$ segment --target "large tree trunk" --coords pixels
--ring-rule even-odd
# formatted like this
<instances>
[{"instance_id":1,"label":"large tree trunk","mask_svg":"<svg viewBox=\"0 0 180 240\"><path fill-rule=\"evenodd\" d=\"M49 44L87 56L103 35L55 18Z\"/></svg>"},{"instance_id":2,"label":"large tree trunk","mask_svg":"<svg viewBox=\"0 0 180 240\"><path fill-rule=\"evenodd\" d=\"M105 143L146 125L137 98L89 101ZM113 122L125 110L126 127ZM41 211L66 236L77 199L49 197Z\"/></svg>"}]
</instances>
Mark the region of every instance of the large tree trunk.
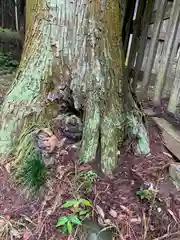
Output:
<instances>
[{"instance_id":1,"label":"large tree trunk","mask_svg":"<svg viewBox=\"0 0 180 240\"><path fill-rule=\"evenodd\" d=\"M31 18L31 24L26 34L24 50L21 63L14 82L3 103L2 122L0 133L0 153L3 155L8 154L13 148L14 144L13 137L18 135L21 127L25 119L37 120L43 113L45 108L47 108L45 98L48 91L47 85L53 82L55 88L61 89L61 91L65 96L67 87L72 90L73 104L74 108L78 111L83 107L83 119L84 126L80 154L80 161L87 162L97 158L97 151L100 157L102 170L105 174L110 175L116 166L118 145L118 142L123 143L125 137L137 136L137 152L145 154L149 152L149 148L148 137L143 122L143 115L136 100L135 96L131 91L127 80L121 34L121 10L120 12L118 1L114 0L99 1L95 0L90 1L84 0L69 1L69 0L54 1L36 0L36 5L33 9L34 18Z\"/></svg>"}]
</instances>

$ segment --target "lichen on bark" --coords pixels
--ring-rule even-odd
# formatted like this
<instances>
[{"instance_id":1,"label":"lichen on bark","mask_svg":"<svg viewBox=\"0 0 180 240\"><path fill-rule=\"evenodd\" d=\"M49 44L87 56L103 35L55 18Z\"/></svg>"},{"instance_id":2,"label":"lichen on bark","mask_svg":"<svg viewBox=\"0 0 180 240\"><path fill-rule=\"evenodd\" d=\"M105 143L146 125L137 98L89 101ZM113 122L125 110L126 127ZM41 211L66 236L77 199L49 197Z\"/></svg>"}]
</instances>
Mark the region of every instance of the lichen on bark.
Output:
<instances>
[{"instance_id":1,"label":"lichen on bark","mask_svg":"<svg viewBox=\"0 0 180 240\"><path fill-rule=\"evenodd\" d=\"M36 0L37 8L33 18L31 18L31 26L27 31L21 63L14 82L6 97L3 107L2 115L4 119L0 131L0 153L4 154L8 152L13 144L12 137L16 137L16 133L18 128L25 118L31 114L36 116L41 115L44 105L44 95L43 91L45 84L53 81L54 86L63 91L65 85L72 89L72 94L76 110L83 108L83 120L84 125L80 155L80 160L84 162L91 161L97 157L97 151L99 151L102 170L106 175L111 175L113 170L117 164L117 159L118 141L122 144L126 136L136 135L138 139L138 149L140 153L149 153L149 147L148 138L138 108L130 90L125 71L125 65L122 44L121 27L121 13L117 0L96 1L78 0L74 1L64 0L59 1L51 0Z\"/></svg>"}]
</instances>

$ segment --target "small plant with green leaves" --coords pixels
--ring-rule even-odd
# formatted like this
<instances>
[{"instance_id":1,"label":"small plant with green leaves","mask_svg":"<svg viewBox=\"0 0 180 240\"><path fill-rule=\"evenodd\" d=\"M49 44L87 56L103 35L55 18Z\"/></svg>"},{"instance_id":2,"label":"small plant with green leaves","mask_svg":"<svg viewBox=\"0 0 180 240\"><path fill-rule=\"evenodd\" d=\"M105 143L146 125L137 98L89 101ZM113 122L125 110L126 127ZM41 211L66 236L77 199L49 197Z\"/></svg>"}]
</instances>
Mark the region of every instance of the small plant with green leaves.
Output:
<instances>
[{"instance_id":1,"label":"small plant with green leaves","mask_svg":"<svg viewBox=\"0 0 180 240\"><path fill-rule=\"evenodd\" d=\"M80 191L80 189L84 191L82 192L90 193L92 190L93 184L97 181L98 175L94 172L91 170L86 172L84 171L83 171L79 173L77 179L78 177L77 182L81 183L79 189Z\"/></svg>"},{"instance_id":2,"label":"small plant with green leaves","mask_svg":"<svg viewBox=\"0 0 180 240\"><path fill-rule=\"evenodd\" d=\"M153 200L155 196L155 192L151 189L141 189L136 192L136 196L138 196L141 200L145 200L152 201Z\"/></svg>"},{"instance_id":3,"label":"small plant with green leaves","mask_svg":"<svg viewBox=\"0 0 180 240\"><path fill-rule=\"evenodd\" d=\"M90 216L92 205L88 200L79 198L81 199L73 199L68 201L64 203L62 207L65 208L70 208L72 212L72 214L67 216L63 216L59 218L57 222L56 227L60 229L61 232L71 234L76 225L82 225L83 221Z\"/></svg>"},{"instance_id":4,"label":"small plant with green leaves","mask_svg":"<svg viewBox=\"0 0 180 240\"><path fill-rule=\"evenodd\" d=\"M8 73L10 73L16 69L18 67L19 63L17 60L13 59L13 57L11 53L4 53L0 52L0 71L4 71Z\"/></svg>"}]
</instances>

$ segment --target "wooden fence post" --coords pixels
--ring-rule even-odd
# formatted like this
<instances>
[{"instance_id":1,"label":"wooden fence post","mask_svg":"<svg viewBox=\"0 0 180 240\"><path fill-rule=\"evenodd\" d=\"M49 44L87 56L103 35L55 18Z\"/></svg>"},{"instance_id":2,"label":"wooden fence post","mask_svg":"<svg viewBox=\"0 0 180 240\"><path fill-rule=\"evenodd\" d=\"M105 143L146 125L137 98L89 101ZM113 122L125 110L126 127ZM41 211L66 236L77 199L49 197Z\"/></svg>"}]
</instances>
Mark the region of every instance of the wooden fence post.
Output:
<instances>
[{"instance_id":1,"label":"wooden fence post","mask_svg":"<svg viewBox=\"0 0 180 240\"><path fill-rule=\"evenodd\" d=\"M129 39L131 31L132 22L134 11L136 0L130 0L132 1L127 1L126 10L124 19L123 34L123 41L124 51L125 55L126 55L128 47Z\"/></svg>"},{"instance_id":2,"label":"wooden fence post","mask_svg":"<svg viewBox=\"0 0 180 240\"><path fill-rule=\"evenodd\" d=\"M171 93L168 105L168 111L175 114L177 109L178 103L179 105L180 91L180 57L179 55L178 63L177 63L175 79L173 83L173 86L171 90Z\"/></svg>"},{"instance_id":3,"label":"wooden fence post","mask_svg":"<svg viewBox=\"0 0 180 240\"><path fill-rule=\"evenodd\" d=\"M145 6L146 2L146 0L143 0L139 1L136 17L134 21L133 30L132 42L129 55L128 67L129 71L130 73L130 71L134 66L135 59L138 46L139 39L141 30L141 22Z\"/></svg>"},{"instance_id":4,"label":"wooden fence post","mask_svg":"<svg viewBox=\"0 0 180 240\"><path fill-rule=\"evenodd\" d=\"M153 102L156 106L160 105L162 93L164 88L168 66L172 52L173 44L177 34L178 24L179 24L180 8L180 1L178 0L174 0L170 18L170 35L167 44L164 48L164 49L161 60L160 66L160 70L157 75L157 80L155 84L155 86Z\"/></svg>"},{"instance_id":5,"label":"wooden fence post","mask_svg":"<svg viewBox=\"0 0 180 240\"><path fill-rule=\"evenodd\" d=\"M139 43L138 52L135 67L135 75L133 81L133 88L135 91L139 77L140 72L142 65L145 49L146 45L148 29L149 23L152 13L154 2L154 0L148 0L147 4L146 2L146 7L144 13L142 21L142 26L141 24L142 30L141 35Z\"/></svg>"},{"instance_id":6,"label":"wooden fence post","mask_svg":"<svg viewBox=\"0 0 180 240\"><path fill-rule=\"evenodd\" d=\"M158 6L156 20L154 24L154 33L152 38L150 47L149 52L149 56L147 60L146 66L146 70L145 70L143 79L140 93L140 97L143 98L144 94L144 93L148 91L149 84L154 61L157 49L159 38L160 29L163 18L167 3L167 0L162 0L160 1Z\"/></svg>"}]
</instances>

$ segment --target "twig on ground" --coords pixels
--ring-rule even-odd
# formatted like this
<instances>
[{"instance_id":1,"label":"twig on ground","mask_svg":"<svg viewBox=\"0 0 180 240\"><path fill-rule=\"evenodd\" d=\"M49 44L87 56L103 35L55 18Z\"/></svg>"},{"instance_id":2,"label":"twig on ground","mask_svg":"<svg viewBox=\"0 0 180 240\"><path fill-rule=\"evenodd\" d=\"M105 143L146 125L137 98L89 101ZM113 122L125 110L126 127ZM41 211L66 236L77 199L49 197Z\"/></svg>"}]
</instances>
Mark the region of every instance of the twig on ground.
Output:
<instances>
[{"instance_id":1,"label":"twig on ground","mask_svg":"<svg viewBox=\"0 0 180 240\"><path fill-rule=\"evenodd\" d=\"M180 231L179 231L172 233L168 233L160 237L153 239L154 240L163 240L167 238L170 239L168 238L176 237L180 237Z\"/></svg>"},{"instance_id":2,"label":"twig on ground","mask_svg":"<svg viewBox=\"0 0 180 240\"><path fill-rule=\"evenodd\" d=\"M101 191L97 193L93 202L93 206L96 206L96 201L99 196L101 193L105 193L108 189L109 188L109 184L107 184L107 186L105 190L106 191ZM92 213L92 217L94 217L94 210Z\"/></svg>"}]
</instances>

